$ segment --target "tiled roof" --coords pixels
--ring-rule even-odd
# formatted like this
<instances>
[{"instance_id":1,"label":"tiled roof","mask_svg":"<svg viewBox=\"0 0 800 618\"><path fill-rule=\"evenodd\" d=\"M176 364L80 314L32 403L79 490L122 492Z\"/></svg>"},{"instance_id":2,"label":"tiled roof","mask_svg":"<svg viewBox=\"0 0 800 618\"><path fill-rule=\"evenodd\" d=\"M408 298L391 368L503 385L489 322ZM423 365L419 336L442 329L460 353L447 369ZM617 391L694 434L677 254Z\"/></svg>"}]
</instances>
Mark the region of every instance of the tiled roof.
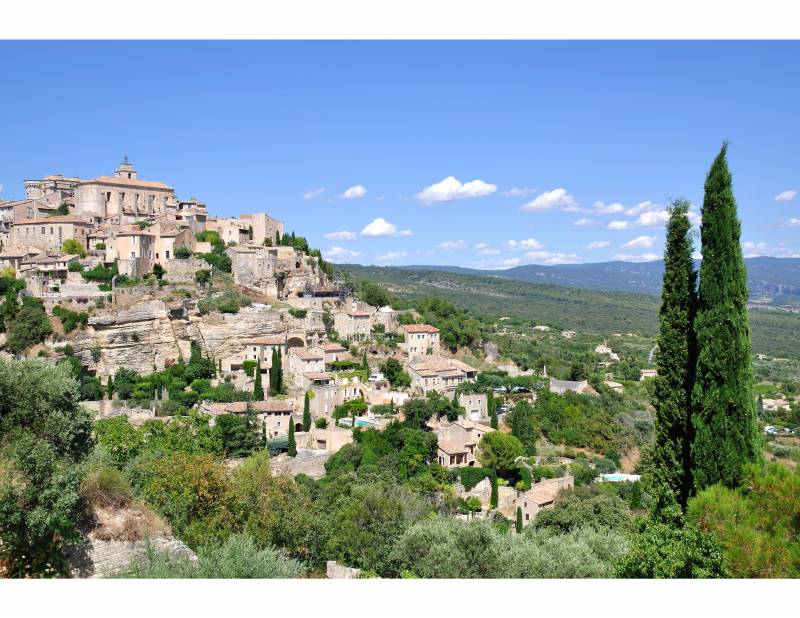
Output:
<instances>
[{"instance_id":1,"label":"tiled roof","mask_svg":"<svg viewBox=\"0 0 800 618\"><path fill-rule=\"evenodd\" d=\"M286 340L284 335L267 335L247 341L246 345L283 345Z\"/></svg>"},{"instance_id":2,"label":"tiled roof","mask_svg":"<svg viewBox=\"0 0 800 618\"><path fill-rule=\"evenodd\" d=\"M430 334L439 332L439 329L431 325L425 324L411 324L407 325L403 325L401 328L406 332L411 334L414 333L428 333Z\"/></svg>"},{"instance_id":3,"label":"tiled roof","mask_svg":"<svg viewBox=\"0 0 800 618\"><path fill-rule=\"evenodd\" d=\"M92 225L92 223L82 218L71 215L57 215L57 216L28 220L24 220L17 223L14 225L26 225L30 224L35 225L41 224L64 223L69 223L87 225Z\"/></svg>"},{"instance_id":4,"label":"tiled roof","mask_svg":"<svg viewBox=\"0 0 800 618\"><path fill-rule=\"evenodd\" d=\"M102 176L87 180L81 182L82 185L89 184L102 184L120 186L126 186L159 189L172 191L174 189L167 184L160 182L135 179L129 179L106 176Z\"/></svg>"},{"instance_id":5,"label":"tiled roof","mask_svg":"<svg viewBox=\"0 0 800 618\"><path fill-rule=\"evenodd\" d=\"M257 413L274 412L294 412L294 401L290 400L268 400L264 401L240 402L235 402L215 404L207 404L203 407L217 414L241 414L247 412L248 402L251 409Z\"/></svg>"}]
</instances>

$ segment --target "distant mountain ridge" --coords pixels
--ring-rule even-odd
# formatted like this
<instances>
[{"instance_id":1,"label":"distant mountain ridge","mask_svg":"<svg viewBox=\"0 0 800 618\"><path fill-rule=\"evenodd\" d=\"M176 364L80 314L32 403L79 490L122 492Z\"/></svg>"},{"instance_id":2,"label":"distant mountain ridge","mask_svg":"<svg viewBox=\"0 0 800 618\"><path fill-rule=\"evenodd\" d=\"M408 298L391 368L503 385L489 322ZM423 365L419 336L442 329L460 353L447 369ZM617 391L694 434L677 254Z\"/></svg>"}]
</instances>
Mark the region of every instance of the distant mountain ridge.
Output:
<instances>
[{"instance_id":1,"label":"distant mountain ridge","mask_svg":"<svg viewBox=\"0 0 800 618\"><path fill-rule=\"evenodd\" d=\"M398 267L407 270L431 270L481 276L488 276L534 283L543 283L583 289L606 291L618 291L654 295L660 294L664 266L663 261L639 262L610 261L598 263L570 264L548 266L540 265L525 265L502 270L486 270L465 268L456 266L418 265ZM752 301L774 304L800 304L800 258L753 257L745 259ZM699 269L699 260L696 264Z\"/></svg>"}]
</instances>

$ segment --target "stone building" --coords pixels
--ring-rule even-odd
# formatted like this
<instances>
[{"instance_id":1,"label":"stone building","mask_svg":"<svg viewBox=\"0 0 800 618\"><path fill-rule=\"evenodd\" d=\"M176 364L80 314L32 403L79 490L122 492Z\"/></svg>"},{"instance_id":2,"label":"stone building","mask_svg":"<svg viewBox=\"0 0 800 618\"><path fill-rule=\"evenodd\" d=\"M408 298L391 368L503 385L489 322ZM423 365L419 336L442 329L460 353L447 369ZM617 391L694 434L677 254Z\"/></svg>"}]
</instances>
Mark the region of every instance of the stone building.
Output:
<instances>
[{"instance_id":1,"label":"stone building","mask_svg":"<svg viewBox=\"0 0 800 618\"><path fill-rule=\"evenodd\" d=\"M297 347L290 350L288 356L288 371L294 378L294 385L301 387L307 386L307 380L303 380L303 374L311 373L316 374L325 372L325 360L324 353L318 348L308 348Z\"/></svg>"},{"instance_id":2,"label":"stone building","mask_svg":"<svg viewBox=\"0 0 800 618\"><path fill-rule=\"evenodd\" d=\"M424 356L412 360L408 363L407 368L412 381L411 386L424 393L430 390L434 390L441 393L454 390L460 384L467 381L476 381L478 370L459 360L437 356Z\"/></svg>"},{"instance_id":3,"label":"stone building","mask_svg":"<svg viewBox=\"0 0 800 618\"><path fill-rule=\"evenodd\" d=\"M271 368L273 350L277 350L284 359L287 351L286 342L286 336L281 334L276 335L268 335L252 339L246 342L243 357L243 361L253 361L257 362L259 367L264 368Z\"/></svg>"},{"instance_id":4,"label":"stone building","mask_svg":"<svg viewBox=\"0 0 800 618\"><path fill-rule=\"evenodd\" d=\"M269 438L287 436L291 418L299 422L298 412L303 413L297 410L294 401L288 399L284 400L271 399L262 401L222 403L217 404L204 401L200 406L201 412L208 414L212 417L212 424L215 417L224 414L245 414L248 408L254 412L260 425L265 424Z\"/></svg>"},{"instance_id":5,"label":"stone building","mask_svg":"<svg viewBox=\"0 0 800 618\"><path fill-rule=\"evenodd\" d=\"M64 215L16 222L12 228L12 246L33 246L46 251L56 251L60 250L64 241L68 239L77 239L84 248L88 248L88 240L93 231L93 224L82 218L70 215Z\"/></svg>"},{"instance_id":6,"label":"stone building","mask_svg":"<svg viewBox=\"0 0 800 618\"><path fill-rule=\"evenodd\" d=\"M371 335L370 313L366 311L355 310L351 310L340 311L334 315L334 327L339 336L347 339L360 341L369 339Z\"/></svg>"},{"instance_id":7,"label":"stone building","mask_svg":"<svg viewBox=\"0 0 800 618\"><path fill-rule=\"evenodd\" d=\"M433 429L438 438L438 447L437 460L439 464L448 467L456 467L475 466L477 461L475 455L478 443L485 434L496 430L488 426L465 419L460 419L452 423L445 423Z\"/></svg>"},{"instance_id":8,"label":"stone building","mask_svg":"<svg viewBox=\"0 0 800 618\"><path fill-rule=\"evenodd\" d=\"M429 354L438 354L440 351L440 330L431 325L425 324L410 324L399 327L405 338L404 346L409 358Z\"/></svg>"},{"instance_id":9,"label":"stone building","mask_svg":"<svg viewBox=\"0 0 800 618\"><path fill-rule=\"evenodd\" d=\"M163 216L174 219L177 212L178 202L173 188L161 182L141 180L133 166L126 157L112 176L102 176L77 183L75 194L75 214L101 222L110 220L117 225L124 225L139 220Z\"/></svg>"},{"instance_id":10,"label":"stone building","mask_svg":"<svg viewBox=\"0 0 800 618\"><path fill-rule=\"evenodd\" d=\"M256 213L254 214L241 214L239 218L247 227L248 235L251 243L264 246L265 240L269 239L274 245L276 236L276 232L282 236L284 232L283 222L270 217L265 213ZM249 235L252 229L252 236Z\"/></svg>"},{"instance_id":11,"label":"stone building","mask_svg":"<svg viewBox=\"0 0 800 618\"><path fill-rule=\"evenodd\" d=\"M565 476L560 478L544 479L539 482L535 483L531 489L518 495L514 504L514 513L518 507L522 513L523 527L532 523L539 511L552 505L560 492L574 487L574 476Z\"/></svg>"},{"instance_id":12,"label":"stone building","mask_svg":"<svg viewBox=\"0 0 800 618\"><path fill-rule=\"evenodd\" d=\"M277 251L263 246L252 244L243 244L227 248L225 252L230 258L235 282L245 285L258 283L263 280L274 278L277 264Z\"/></svg>"}]
</instances>

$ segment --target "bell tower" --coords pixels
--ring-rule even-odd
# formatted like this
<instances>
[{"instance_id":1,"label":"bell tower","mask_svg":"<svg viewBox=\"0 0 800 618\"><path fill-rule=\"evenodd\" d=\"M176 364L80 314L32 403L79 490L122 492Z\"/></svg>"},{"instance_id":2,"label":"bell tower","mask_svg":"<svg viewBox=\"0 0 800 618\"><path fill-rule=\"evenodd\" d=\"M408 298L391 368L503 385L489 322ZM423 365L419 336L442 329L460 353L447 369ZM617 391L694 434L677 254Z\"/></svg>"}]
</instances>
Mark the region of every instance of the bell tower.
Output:
<instances>
[{"instance_id":1,"label":"bell tower","mask_svg":"<svg viewBox=\"0 0 800 618\"><path fill-rule=\"evenodd\" d=\"M137 179L137 173L135 169L128 159L127 155L125 155L123 161L115 171L115 175L117 178L128 179Z\"/></svg>"}]
</instances>

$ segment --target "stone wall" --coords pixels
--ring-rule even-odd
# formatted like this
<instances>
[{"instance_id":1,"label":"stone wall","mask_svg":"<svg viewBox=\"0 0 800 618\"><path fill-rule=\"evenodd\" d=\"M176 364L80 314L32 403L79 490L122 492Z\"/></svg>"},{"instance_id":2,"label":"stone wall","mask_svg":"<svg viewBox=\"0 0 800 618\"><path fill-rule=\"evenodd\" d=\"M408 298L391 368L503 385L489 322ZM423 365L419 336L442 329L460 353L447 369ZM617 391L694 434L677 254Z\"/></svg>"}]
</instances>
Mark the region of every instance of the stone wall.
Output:
<instances>
[{"instance_id":1,"label":"stone wall","mask_svg":"<svg viewBox=\"0 0 800 618\"><path fill-rule=\"evenodd\" d=\"M327 561L326 566L326 577L329 579L359 579L361 574L361 569L348 567L337 563L336 561Z\"/></svg>"},{"instance_id":2,"label":"stone wall","mask_svg":"<svg viewBox=\"0 0 800 618\"><path fill-rule=\"evenodd\" d=\"M196 258L190 258L186 259L172 259L164 260L160 263L166 270L164 278L172 283L181 283L186 284L195 282L195 271L202 269L209 269L209 264L204 260Z\"/></svg>"}]
</instances>

